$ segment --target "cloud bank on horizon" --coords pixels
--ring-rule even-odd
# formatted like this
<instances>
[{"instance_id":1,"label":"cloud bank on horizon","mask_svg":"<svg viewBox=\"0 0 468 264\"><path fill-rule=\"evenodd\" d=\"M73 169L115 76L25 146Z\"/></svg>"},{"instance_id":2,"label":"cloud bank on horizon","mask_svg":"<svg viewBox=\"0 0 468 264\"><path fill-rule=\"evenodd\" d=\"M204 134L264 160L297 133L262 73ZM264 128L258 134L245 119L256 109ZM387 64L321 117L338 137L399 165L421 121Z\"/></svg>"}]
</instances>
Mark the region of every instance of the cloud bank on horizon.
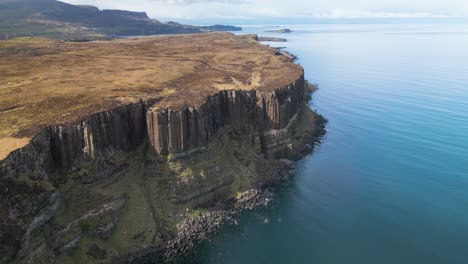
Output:
<instances>
[{"instance_id":1,"label":"cloud bank on horizon","mask_svg":"<svg viewBox=\"0 0 468 264\"><path fill-rule=\"evenodd\" d=\"M121 9L137 11L146 11L150 17L166 20L174 19L185 20L200 20L239 21L260 20L264 18L273 19L351 19L386 18L447 18L468 17L468 2L464 0L359 0L353 1L345 0L238 0L61 0L73 4L95 5L102 9Z\"/></svg>"}]
</instances>

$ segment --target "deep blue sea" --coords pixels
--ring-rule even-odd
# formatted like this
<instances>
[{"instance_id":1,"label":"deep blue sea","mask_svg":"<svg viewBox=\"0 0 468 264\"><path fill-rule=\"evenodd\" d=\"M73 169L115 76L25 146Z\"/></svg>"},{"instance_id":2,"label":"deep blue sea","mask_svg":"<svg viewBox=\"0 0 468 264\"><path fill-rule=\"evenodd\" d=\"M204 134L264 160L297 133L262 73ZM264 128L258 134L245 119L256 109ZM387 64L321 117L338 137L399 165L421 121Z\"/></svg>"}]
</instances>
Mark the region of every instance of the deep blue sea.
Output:
<instances>
[{"instance_id":1,"label":"deep blue sea","mask_svg":"<svg viewBox=\"0 0 468 264\"><path fill-rule=\"evenodd\" d=\"M299 57L298 61L305 69L307 79L320 87L309 106L329 119L326 138L313 154L297 164L297 173L290 186L281 191L271 205L243 215L239 225L228 226L210 240L204 243L179 263L239 264L262 263L266 264L307 263L365 264L468 263L468 25L388 25L315 25L287 26L295 31L290 34L275 34L261 33L268 27L248 27L245 32L288 38L289 43L269 43L273 46L283 46Z\"/></svg>"}]
</instances>

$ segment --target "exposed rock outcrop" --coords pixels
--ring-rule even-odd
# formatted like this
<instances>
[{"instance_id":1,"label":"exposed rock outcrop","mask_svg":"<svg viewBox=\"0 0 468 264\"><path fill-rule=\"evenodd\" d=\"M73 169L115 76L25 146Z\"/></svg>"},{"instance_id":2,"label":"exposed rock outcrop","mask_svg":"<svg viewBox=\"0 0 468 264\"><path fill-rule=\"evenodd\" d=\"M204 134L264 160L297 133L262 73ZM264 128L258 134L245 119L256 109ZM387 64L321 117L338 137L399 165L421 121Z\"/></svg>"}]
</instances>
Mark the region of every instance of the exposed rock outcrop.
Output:
<instances>
[{"instance_id":1,"label":"exposed rock outcrop","mask_svg":"<svg viewBox=\"0 0 468 264\"><path fill-rule=\"evenodd\" d=\"M98 113L77 124L52 126L43 129L27 146L14 152L7 157L1 164L2 173L11 176L16 176L22 173L30 175L34 179L43 179L48 177L56 172L64 172L71 171L78 162L84 160L93 160L100 156L105 156L107 152L111 151L115 149L127 151L134 149L142 143L146 135L146 131L145 112L148 107L147 103L139 102L141 103L131 104L124 107L114 109L110 111Z\"/></svg>"},{"instance_id":2,"label":"exposed rock outcrop","mask_svg":"<svg viewBox=\"0 0 468 264\"><path fill-rule=\"evenodd\" d=\"M296 82L272 92L248 91L223 91L213 96L209 97L206 103L199 107L188 107L178 110L169 109L159 110L150 109L147 114L147 122L149 139L153 150L159 154L181 153L205 146L221 127L229 126L236 130L251 129L257 129L264 132L272 130L282 129L286 127L297 112L304 99L304 79L302 75Z\"/></svg>"},{"instance_id":3,"label":"exposed rock outcrop","mask_svg":"<svg viewBox=\"0 0 468 264\"><path fill-rule=\"evenodd\" d=\"M132 104L105 112L95 114L77 124L61 125L44 128L27 146L12 153L1 164L2 175L14 176L22 173L27 174L34 179L44 179L57 172L71 172L79 162L95 160L100 157L105 157L110 152L117 150L129 151L135 149L148 137L152 152L160 155L175 154L182 154L202 147L209 143L219 129L225 126L229 126L235 130L254 129L267 133L273 130L284 129L296 114L304 99L304 79L302 75L298 80L273 92L249 91L234 90L230 91L222 91L208 98L206 103L197 107L187 107L177 110L172 109L156 110L150 106L154 102L143 102Z\"/></svg>"}]
</instances>

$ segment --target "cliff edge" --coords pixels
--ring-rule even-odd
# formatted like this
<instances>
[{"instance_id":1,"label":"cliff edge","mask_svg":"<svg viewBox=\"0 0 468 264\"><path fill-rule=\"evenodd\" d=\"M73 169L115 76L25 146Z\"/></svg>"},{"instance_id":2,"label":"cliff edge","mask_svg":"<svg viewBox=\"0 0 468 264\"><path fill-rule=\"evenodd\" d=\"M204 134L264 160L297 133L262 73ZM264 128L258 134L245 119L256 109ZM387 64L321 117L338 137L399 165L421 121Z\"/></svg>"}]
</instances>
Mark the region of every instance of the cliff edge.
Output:
<instances>
[{"instance_id":1,"label":"cliff edge","mask_svg":"<svg viewBox=\"0 0 468 264\"><path fill-rule=\"evenodd\" d=\"M46 39L17 39L0 43L0 54L9 58L0 64L3 77L0 89L7 96L0 98L0 159L0 262L37 263L69 263L130 262L136 259L163 261L189 250L194 244L216 231L221 224L232 219L237 212L267 203L272 194L270 188L288 177L292 160L300 159L311 151L324 132L324 119L307 107L312 87L305 82L302 68L275 50L257 43L254 36L235 36L231 34L201 34L189 36L172 36L84 43L64 43Z\"/></svg>"}]
</instances>

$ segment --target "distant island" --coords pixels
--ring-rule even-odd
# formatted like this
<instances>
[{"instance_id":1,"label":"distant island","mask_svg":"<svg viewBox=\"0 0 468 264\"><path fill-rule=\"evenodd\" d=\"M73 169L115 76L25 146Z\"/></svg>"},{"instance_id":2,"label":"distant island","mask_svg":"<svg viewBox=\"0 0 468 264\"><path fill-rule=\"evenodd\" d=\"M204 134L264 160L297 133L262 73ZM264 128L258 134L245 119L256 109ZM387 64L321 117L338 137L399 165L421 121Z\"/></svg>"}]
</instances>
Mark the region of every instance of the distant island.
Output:
<instances>
[{"instance_id":1,"label":"distant island","mask_svg":"<svg viewBox=\"0 0 468 264\"><path fill-rule=\"evenodd\" d=\"M290 29L286 29L288 28L285 29L271 30L264 31L270 33L290 33L294 32Z\"/></svg>"},{"instance_id":2,"label":"distant island","mask_svg":"<svg viewBox=\"0 0 468 264\"><path fill-rule=\"evenodd\" d=\"M0 40L28 36L34 36L49 37L59 39L99 39L123 36L157 35L164 34L177 34L200 33L208 31L238 31L243 29L236 27L219 25L199 27L190 25L186 25L175 22L164 23L155 19L151 19L145 12L137 12L121 10L99 10L96 6L82 5L74 5L54 0L0 0Z\"/></svg>"},{"instance_id":3,"label":"distant island","mask_svg":"<svg viewBox=\"0 0 468 264\"><path fill-rule=\"evenodd\" d=\"M199 28L203 30L210 31L215 31L213 32L222 31L241 31L243 30L242 27L238 27L229 25L214 25L212 26L200 26Z\"/></svg>"},{"instance_id":4,"label":"distant island","mask_svg":"<svg viewBox=\"0 0 468 264\"><path fill-rule=\"evenodd\" d=\"M287 42L287 39L274 37L258 37L258 41L263 42Z\"/></svg>"}]
</instances>

